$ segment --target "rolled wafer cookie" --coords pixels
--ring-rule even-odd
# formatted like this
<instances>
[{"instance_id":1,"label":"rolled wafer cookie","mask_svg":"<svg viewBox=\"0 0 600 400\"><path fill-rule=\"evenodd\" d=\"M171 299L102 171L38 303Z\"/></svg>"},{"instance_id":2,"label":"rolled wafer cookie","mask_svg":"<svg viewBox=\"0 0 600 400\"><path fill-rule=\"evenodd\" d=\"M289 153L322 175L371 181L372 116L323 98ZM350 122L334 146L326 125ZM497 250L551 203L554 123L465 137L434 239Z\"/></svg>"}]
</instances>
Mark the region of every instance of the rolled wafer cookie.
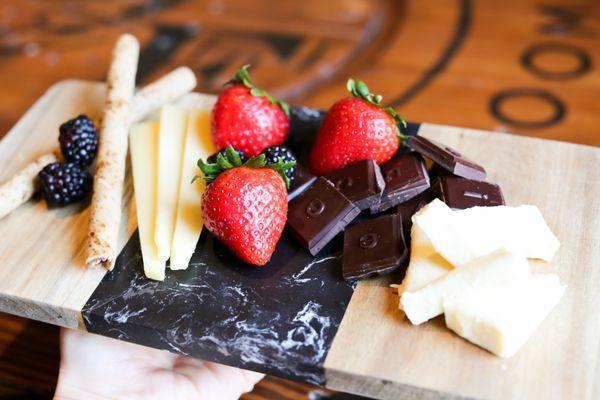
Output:
<instances>
[{"instance_id":1,"label":"rolled wafer cookie","mask_svg":"<svg viewBox=\"0 0 600 400\"><path fill-rule=\"evenodd\" d=\"M0 219L4 217L32 197L37 189L37 176L41 169L47 165L58 161L59 159L55 153L49 153L39 157L34 161L28 164L14 175L11 179L4 183L0 187Z\"/></svg>"},{"instance_id":2,"label":"rolled wafer cookie","mask_svg":"<svg viewBox=\"0 0 600 400\"><path fill-rule=\"evenodd\" d=\"M110 270L114 267L117 250L118 235L121 217L121 207L129 128L139 53L139 42L135 37L129 34L124 34L119 38L113 51L113 57L107 79L107 94L102 122L94 183L94 190L92 198L86 261L88 267L102 266Z\"/></svg>"},{"instance_id":3,"label":"rolled wafer cookie","mask_svg":"<svg viewBox=\"0 0 600 400\"><path fill-rule=\"evenodd\" d=\"M145 118L163 105L171 102L194 89L197 83L194 72L189 67L179 67L174 70L139 90L134 97L132 113L132 122L136 122Z\"/></svg>"},{"instance_id":4,"label":"rolled wafer cookie","mask_svg":"<svg viewBox=\"0 0 600 400\"><path fill-rule=\"evenodd\" d=\"M196 80L192 71L187 67L179 67L155 81L140 89L136 94L133 101L132 123L140 121L159 108L192 91L196 85ZM0 220L29 200L38 189L36 177L38 172L47 164L58 161L59 149L54 152L45 154L24 167L8 181L0 185Z\"/></svg>"}]
</instances>

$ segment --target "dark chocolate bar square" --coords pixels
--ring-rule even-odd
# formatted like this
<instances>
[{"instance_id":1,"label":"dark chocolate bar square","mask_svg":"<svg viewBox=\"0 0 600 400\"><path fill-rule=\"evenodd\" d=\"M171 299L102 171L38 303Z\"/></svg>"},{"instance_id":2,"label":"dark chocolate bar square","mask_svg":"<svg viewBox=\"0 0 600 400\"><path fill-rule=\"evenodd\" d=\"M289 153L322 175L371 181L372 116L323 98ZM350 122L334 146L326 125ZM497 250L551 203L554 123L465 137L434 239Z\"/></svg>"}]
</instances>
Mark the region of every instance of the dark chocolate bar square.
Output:
<instances>
[{"instance_id":1,"label":"dark chocolate bar square","mask_svg":"<svg viewBox=\"0 0 600 400\"><path fill-rule=\"evenodd\" d=\"M374 160L363 160L341 169L330 172L323 176L335 185L335 187L351 201L361 210L367 209L373 205L378 204L385 185L384 181L380 168Z\"/></svg>"},{"instance_id":2,"label":"dark chocolate bar square","mask_svg":"<svg viewBox=\"0 0 600 400\"><path fill-rule=\"evenodd\" d=\"M361 211L326 179L319 176L307 190L289 203L287 222L291 232L311 254L315 255L353 220Z\"/></svg>"},{"instance_id":3,"label":"dark chocolate bar square","mask_svg":"<svg viewBox=\"0 0 600 400\"><path fill-rule=\"evenodd\" d=\"M378 204L371 206L371 213L379 213L397 205L413 197L427 189L430 185L429 179L423 159L416 153L412 152L410 153L401 155L381 165L381 169L385 184L385 188Z\"/></svg>"},{"instance_id":4,"label":"dark chocolate bar square","mask_svg":"<svg viewBox=\"0 0 600 400\"><path fill-rule=\"evenodd\" d=\"M486 172L484 168L473 161L465 157L455 150L449 147L430 139L418 135L409 137L406 143L407 146L455 175L469 179L483 181L486 177Z\"/></svg>"},{"instance_id":5,"label":"dark chocolate bar square","mask_svg":"<svg viewBox=\"0 0 600 400\"><path fill-rule=\"evenodd\" d=\"M397 213L378 217L374 219L361 221L348 227L345 232L342 264L343 278L349 280L364 279L376 275L381 275L389 273L399 267L408 254L408 250L404 240L401 218Z\"/></svg>"},{"instance_id":6,"label":"dark chocolate bar square","mask_svg":"<svg viewBox=\"0 0 600 400\"><path fill-rule=\"evenodd\" d=\"M436 195L451 208L456 209L463 209L478 206L496 206L505 204L501 189L498 185L491 183L481 181L471 180L454 176L443 176L436 179L432 187Z\"/></svg>"}]
</instances>

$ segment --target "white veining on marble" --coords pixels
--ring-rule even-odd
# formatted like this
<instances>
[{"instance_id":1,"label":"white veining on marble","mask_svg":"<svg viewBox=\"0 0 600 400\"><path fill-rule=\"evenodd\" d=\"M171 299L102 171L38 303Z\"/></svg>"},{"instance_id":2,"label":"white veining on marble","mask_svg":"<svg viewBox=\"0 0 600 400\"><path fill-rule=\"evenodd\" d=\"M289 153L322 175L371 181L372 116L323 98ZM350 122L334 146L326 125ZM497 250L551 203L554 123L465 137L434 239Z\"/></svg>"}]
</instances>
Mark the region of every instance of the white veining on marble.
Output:
<instances>
[{"instance_id":1,"label":"white veining on marble","mask_svg":"<svg viewBox=\"0 0 600 400\"><path fill-rule=\"evenodd\" d=\"M151 281L143 277L139 249L133 248L122 268L121 282L112 284L106 294L95 296L88 303L84 317L87 325L112 336L151 346L215 361L316 383L323 383L323 363L351 292L346 283L330 270L334 266L339 269L340 252L312 260L305 254L297 255L295 263L286 259L285 268L263 278L251 275L247 277L236 270L220 266L210 266L204 262L193 262L187 271L176 271L163 282ZM331 296L336 292L343 293L342 297Z\"/></svg>"}]
</instances>

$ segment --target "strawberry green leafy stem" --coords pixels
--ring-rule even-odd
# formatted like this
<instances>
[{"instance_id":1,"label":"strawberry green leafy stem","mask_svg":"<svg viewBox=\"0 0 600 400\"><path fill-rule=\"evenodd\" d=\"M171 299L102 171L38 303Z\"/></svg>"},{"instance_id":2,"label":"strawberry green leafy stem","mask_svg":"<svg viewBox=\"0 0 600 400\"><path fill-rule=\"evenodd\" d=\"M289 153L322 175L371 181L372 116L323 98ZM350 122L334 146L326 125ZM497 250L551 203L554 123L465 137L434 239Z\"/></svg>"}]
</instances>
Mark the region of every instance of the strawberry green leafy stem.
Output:
<instances>
[{"instance_id":1,"label":"strawberry green leafy stem","mask_svg":"<svg viewBox=\"0 0 600 400\"><path fill-rule=\"evenodd\" d=\"M254 157L242 164L240 156L230 144L225 151L225 155L218 153L216 163L206 163L200 158L197 163L198 168L203 172L203 175L197 175L192 178L192 183L199 179L204 179L209 183L215 180L219 174L227 170L242 166L250 168L265 168L272 169L280 175L286 184L286 188L290 188L290 180L285 173L286 170L294 166L297 162L284 162L280 158L277 163L267 163L264 153Z\"/></svg>"},{"instance_id":2,"label":"strawberry green leafy stem","mask_svg":"<svg viewBox=\"0 0 600 400\"><path fill-rule=\"evenodd\" d=\"M406 129L406 121L399 115L395 109L389 106L385 106L381 104L383 97L380 95L375 95L370 92L367 86L363 81L351 79L348 79L346 87L349 92L355 97L363 100L372 105L382 109L392 117L397 124L400 123ZM397 125L398 135L403 144L409 136L403 134Z\"/></svg>"},{"instance_id":3,"label":"strawberry green leafy stem","mask_svg":"<svg viewBox=\"0 0 600 400\"><path fill-rule=\"evenodd\" d=\"M264 97L268 99L272 105L277 105L289 116L290 112L290 108L288 104L276 98L267 92L255 86L251 81L248 69L251 65L247 64L239 69L236 74L232 79L225 83L225 85L232 84L241 84L252 90L249 92L254 96L260 97Z\"/></svg>"}]
</instances>

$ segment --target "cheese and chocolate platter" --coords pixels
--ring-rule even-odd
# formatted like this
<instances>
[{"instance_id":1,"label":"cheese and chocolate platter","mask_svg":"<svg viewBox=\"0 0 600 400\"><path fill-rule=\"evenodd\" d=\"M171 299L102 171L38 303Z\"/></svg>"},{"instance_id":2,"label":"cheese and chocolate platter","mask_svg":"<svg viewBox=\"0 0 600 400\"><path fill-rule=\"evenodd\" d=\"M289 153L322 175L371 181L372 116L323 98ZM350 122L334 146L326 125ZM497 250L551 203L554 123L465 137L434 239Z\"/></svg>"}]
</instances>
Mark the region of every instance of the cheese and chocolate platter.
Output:
<instances>
[{"instance_id":1,"label":"cheese and chocolate platter","mask_svg":"<svg viewBox=\"0 0 600 400\"><path fill-rule=\"evenodd\" d=\"M505 134L406 122L361 80L347 79L347 95L334 103L328 111L289 105L269 94L250 78L251 67L242 66L217 96L192 93L196 83L193 72L183 66L138 91L134 87L139 46L134 36L124 34L116 44L106 83L63 81L50 88L0 142L0 259L0 310L30 318L217 362L378 398L409 396L495 398L593 398L600 395L600 303L595 293L600 284L597 261L600 257L600 149Z\"/></svg>"}]
</instances>

